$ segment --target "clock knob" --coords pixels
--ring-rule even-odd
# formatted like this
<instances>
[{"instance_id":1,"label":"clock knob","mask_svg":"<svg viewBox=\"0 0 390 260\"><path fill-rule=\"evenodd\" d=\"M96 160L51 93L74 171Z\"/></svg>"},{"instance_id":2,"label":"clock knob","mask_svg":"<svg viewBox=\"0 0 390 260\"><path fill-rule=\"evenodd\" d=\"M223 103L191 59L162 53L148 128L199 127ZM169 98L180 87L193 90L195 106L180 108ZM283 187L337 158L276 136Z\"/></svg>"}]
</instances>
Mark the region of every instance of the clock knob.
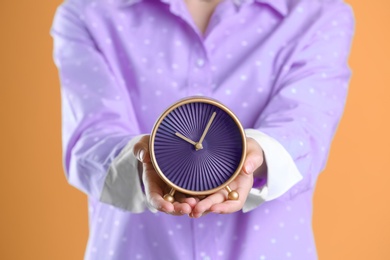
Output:
<instances>
[{"instance_id":1,"label":"clock knob","mask_svg":"<svg viewBox=\"0 0 390 260\"><path fill-rule=\"evenodd\" d=\"M174 197L175 189L172 188L168 194L165 194L163 198L165 198L163 199L169 202L172 203L175 201Z\"/></svg>"},{"instance_id":2,"label":"clock knob","mask_svg":"<svg viewBox=\"0 0 390 260\"><path fill-rule=\"evenodd\" d=\"M164 195L164 200L169 202L172 203L174 202L174 197L168 194Z\"/></svg>"},{"instance_id":3,"label":"clock knob","mask_svg":"<svg viewBox=\"0 0 390 260\"><path fill-rule=\"evenodd\" d=\"M232 189L228 186L226 186L226 190L228 191L228 199L231 200L238 200L239 196L239 193L237 191L233 190L230 190Z\"/></svg>"}]
</instances>

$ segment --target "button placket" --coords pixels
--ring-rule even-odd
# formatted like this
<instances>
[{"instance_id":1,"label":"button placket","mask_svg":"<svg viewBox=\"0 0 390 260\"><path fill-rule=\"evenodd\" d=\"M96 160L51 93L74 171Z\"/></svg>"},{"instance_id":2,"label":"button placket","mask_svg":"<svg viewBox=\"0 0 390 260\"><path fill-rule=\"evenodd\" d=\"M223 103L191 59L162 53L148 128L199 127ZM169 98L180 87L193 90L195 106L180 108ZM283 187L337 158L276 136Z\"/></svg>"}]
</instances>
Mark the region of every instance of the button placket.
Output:
<instances>
[{"instance_id":1,"label":"button placket","mask_svg":"<svg viewBox=\"0 0 390 260\"><path fill-rule=\"evenodd\" d=\"M190 70L189 81L190 90L189 91L191 95L208 95L207 91L208 77L209 77L207 69L208 69L209 65L208 59L203 47L198 45L195 49L192 60L190 63L192 67Z\"/></svg>"}]
</instances>

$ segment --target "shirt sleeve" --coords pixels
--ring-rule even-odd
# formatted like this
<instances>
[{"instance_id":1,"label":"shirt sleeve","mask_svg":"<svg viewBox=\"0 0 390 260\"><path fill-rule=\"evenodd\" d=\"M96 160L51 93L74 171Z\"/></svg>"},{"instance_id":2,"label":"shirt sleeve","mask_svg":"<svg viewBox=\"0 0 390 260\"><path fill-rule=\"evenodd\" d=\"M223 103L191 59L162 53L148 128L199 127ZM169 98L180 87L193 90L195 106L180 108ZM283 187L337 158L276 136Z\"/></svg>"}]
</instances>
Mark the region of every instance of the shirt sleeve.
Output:
<instances>
[{"instance_id":1,"label":"shirt sleeve","mask_svg":"<svg viewBox=\"0 0 390 260\"><path fill-rule=\"evenodd\" d=\"M110 165L128 143L140 132L129 94L125 87L113 72L109 64L96 45L81 17L83 9L82 1L69 0L65 2L57 9L50 32L54 40L54 49L53 56L55 63L58 68L61 85L62 113L62 126L64 166L67 178L70 184L76 187L90 196L100 199L108 174ZM115 196L120 197L126 202L124 188L117 190L113 194L113 189L105 189L105 201L110 203ZM138 171L129 171L125 174L137 176L132 179L138 183L126 183L136 189L139 184ZM126 208L127 204L123 202L119 207ZM112 183L113 179L107 178Z\"/></svg>"},{"instance_id":2,"label":"shirt sleeve","mask_svg":"<svg viewBox=\"0 0 390 260\"><path fill-rule=\"evenodd\" d=\"M251 189L243 208L244 213L254 209L265 201L269 201L279 197L300 181L302 177L292 158L286 149L277 141L271 137L255 129L246 129L246 136L252 138L259 143L263 150L264 156L264 161L267 165L266 183L261 187L255 187Z\"/></svg>"},{"instance_id":3,"label":"shirt sleeve","mask_svg":"<svg viewBox=\"0 0 390 260\"><path fill-rule=\"evenodd\" d=\"M347 92L347 88L351 73L347 63L354 26L354 21L352 11L349 6L338 0L336 4L324 4L324 8L318 13L308 27L306 35L296 45L294 50L284 58L282 69L276 73L273 94L266 107L256 122L254 128L260 132L276 140L289 154L303 178L289 189L284 189L284 194L272 192L273 186L292 178L291 172L286 169L284 176L280 176L278 181L272 176L273 172L268 172L268 200L278 198L287 200L310 189L314 186L319 173L323 170L326 162L331 142L343 111ZM266 157L268 168L277 167L278 161L269 163Z\"/></svg>"}]
</instances>

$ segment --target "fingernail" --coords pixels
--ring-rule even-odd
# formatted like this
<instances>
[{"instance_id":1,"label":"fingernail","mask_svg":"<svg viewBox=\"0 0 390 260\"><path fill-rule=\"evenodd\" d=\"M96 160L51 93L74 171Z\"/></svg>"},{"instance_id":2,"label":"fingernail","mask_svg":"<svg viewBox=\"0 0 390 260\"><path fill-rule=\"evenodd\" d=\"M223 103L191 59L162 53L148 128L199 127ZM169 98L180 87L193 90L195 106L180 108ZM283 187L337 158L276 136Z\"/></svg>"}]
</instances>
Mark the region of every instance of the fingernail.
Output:
<instances>
[{"instance_id":1,"label":"fingernail","mask_svg":"<svg viewBox=\"0 0 390 260\"><path fill-rule=\"evenodd\" d=\"M145 151L144 150L140 150L139 155L140 156L138 156L140 161L143 161L145 155Z\"/></svg>"},{"instance_id":2,"label":"fingernail","mask_svg":"<svg viewBox=\"0 0 390 260\"><path fill-rule=\"evenodd\" d=\"M170 214L174 213L174 211L164 210L165 213Z\"/></svg>"},{"instance_id":3,"label":"fingernail","mask_svg":"<svg viewBox=\"0 0 390 260\"><path fill-rule=\"evenodd\" d=\"M245 172L249 174L253 172L254 169L252 168L254 168L252 163L247 163L245 166Z\"/></svg>"}]
</instances>

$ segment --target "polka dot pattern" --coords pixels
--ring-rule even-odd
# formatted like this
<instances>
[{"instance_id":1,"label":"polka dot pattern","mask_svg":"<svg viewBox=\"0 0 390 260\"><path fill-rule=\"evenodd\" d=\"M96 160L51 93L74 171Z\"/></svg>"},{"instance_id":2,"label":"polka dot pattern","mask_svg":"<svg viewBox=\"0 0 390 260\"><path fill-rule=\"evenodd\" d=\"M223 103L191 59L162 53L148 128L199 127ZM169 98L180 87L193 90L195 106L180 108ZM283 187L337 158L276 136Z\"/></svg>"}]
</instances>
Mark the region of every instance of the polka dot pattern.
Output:
<instances>
[{"instance_id":1,"label":"polka dot pattern","mask_svg":"<svg viewBox=\"0 0 390 260\"><path fill-rule=\"evenodd\" d=\"M311 228L311 200L313 183L324 165L331 140L344 106L350 73L346 62L353 31L353 17L348 6L335 0L314 4L309 0L303 0L291 5L286 1L223 1L214 14L206 35L202 36L193 26L181 0L146 1L142 0L68 0L57 9L51 30L54 41L54 61L59 70L61 85L65 166L69 182L89 195L90 233L85 259L161 259L162 254L167 259L303 259L308 260L317 259L315 245ZM146 211L138 215L120 209L129 200L117 198L116 207L99 202L106 175L111 162L134 136L150 132L156 119L166 107L181 98L192 95L204 95L217 99L232 109L246 128L255 128L278 140L293 158L304 179L276 200L269 201L248 213L237 212L229 215L209 214L199 219L193 219Z\"/></svg>"}]
</instances>

